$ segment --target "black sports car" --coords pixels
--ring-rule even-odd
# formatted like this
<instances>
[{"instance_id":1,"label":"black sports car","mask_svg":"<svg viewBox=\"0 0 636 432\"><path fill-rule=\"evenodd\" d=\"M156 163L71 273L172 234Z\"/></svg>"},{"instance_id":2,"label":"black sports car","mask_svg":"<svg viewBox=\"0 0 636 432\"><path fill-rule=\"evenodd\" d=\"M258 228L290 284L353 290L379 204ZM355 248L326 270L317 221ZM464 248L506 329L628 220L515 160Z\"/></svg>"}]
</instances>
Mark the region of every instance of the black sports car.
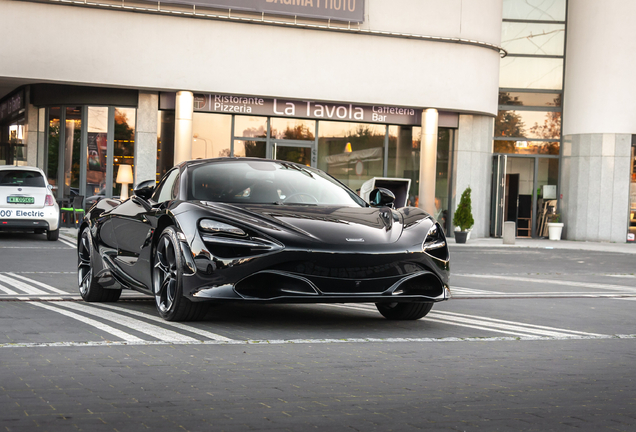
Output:
<instances>
[{"instance_id":1,"label":"black sports car","mask_svg":"<svg viewBox=\"0 0 636 432\"><path fill-rule=\"evenodd\" d=\"M419 319L429 312L433 303L449 299L449 252L441 227L430 215L417 208L392 209L393 193L381 188L373 190L368 204L347 187L320 170L289 162L246 158L223 158L183 162L170 170L156 187L137 188L129 200L102 199L89 210L79 229L78 250L79 290L85 301L116 302L123 287L154 295L159 314L166 320L182 321L198 319L204 315L209 304L235 301L248 302L321 303L374 302L382 315L389 319Z\"/></svg>"}]
</instances>

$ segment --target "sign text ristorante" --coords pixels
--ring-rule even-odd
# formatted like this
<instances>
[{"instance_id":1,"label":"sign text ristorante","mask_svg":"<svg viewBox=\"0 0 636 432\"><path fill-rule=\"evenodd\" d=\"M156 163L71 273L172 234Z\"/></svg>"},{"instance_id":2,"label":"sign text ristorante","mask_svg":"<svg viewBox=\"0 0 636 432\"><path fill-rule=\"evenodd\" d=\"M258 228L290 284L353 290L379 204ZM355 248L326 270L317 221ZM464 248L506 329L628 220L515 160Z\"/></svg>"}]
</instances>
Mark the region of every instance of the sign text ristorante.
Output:
<instances>
[{"instance_id":1,"label":"sign text ristorante","mask_svg":"<svg viewBox=\"0 0 636 432\"><path fill-rule=\"evenodd\" d=\"M421 111L413 108L387 106L331 103L303 100L274 99L256 97L214 94L194 94L194 111L203 112L212 112L234 114L276 116L315 119L397 124L412 125L420 125Z\"/></svg>"}]
</instances>

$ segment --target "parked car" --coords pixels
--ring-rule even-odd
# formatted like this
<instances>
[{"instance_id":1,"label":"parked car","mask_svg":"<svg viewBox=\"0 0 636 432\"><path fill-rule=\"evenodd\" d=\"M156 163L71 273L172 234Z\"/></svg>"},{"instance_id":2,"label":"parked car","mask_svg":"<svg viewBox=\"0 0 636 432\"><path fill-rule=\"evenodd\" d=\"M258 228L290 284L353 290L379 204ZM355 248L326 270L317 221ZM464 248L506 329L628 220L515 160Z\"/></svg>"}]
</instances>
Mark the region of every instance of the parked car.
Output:
<instances>
[{"instance_id":1,"label":"parked car","mask_svg":"<svg viewBox=\"0 0 636 432\"><path fill-rule=\"evenodd\" d=\"M52 190L43 171L36 167L22 166L6 166L0 166L0 230L34 231L36 233L46 233L48 240L54 241L58 239L59 231L60 209L52 194Z\"/></svg>"},{"instance_id":2,"label":"parked car","mask_svg":"<svg viewBox=\"0 0 636 432\"><path fill-rule=\"evenodd\" d=\"M449 299L449 252L442 229L428 213L413 207L392 209L393 193L380 187L371 192L369 204L348 188L322 171L294 163L250 158L222 158L184 162L170 170L157 186L138 187L129 200L102 199L88 213L80 226L78 248L79 290L85 301L116 301L125 287L153 295L159 315L170 322L202 318L209 303L242 302L278 303L325 303L374 302L381 314L389 319L406 320L418 319L428 314L434 302Z\"/></svg>"}]
</instances>

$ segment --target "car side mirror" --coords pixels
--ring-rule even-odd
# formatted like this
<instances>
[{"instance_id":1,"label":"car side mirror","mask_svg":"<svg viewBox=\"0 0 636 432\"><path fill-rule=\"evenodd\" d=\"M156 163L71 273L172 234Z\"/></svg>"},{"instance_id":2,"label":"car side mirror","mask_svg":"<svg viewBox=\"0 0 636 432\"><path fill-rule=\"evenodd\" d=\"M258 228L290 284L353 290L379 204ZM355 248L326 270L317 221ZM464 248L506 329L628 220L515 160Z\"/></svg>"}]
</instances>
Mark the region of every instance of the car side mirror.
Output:
<instances>
[{"instance_id":1,"label":"car side mirror","mask_svg":"<svg viewBox=\"0 0 636 432\"><path fill-rule=\"evenodd\" d=\"M384 206L393 207L393 203L395 200L395 195L389 189L379 187L372 190L369 195L370 204L374 207L382 207Z\"/></svg>"},{"instance_id":2,"label":"car side mirror","mask_svg":"<svg viewBox=\"0 0 636 432\"><path fill-rule=\"evenodd\" d=\"M150 199L154 192L155 188L155 182L150 180L151 181L146 181L139 183L135 189L133 190L133 194L146 200Z\"/></svg>"}]
</instances>

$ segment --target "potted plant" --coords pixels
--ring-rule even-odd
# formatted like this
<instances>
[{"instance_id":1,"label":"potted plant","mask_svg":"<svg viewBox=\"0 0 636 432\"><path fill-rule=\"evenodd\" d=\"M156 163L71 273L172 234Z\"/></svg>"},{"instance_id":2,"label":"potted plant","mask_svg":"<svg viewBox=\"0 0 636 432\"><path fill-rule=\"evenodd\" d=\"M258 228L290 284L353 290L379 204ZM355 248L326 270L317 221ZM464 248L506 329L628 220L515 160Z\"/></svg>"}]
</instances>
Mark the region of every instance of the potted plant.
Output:
<instances>
[{"instance_id":1,"label":"potted plant","mask_svg":"<svg viewBox=\"0 0 636 432\"><path fill-rule=\"evenodd\" d=\"M454 232L456 243L466 243L466 240L469 233L469 229L474 225L474 220L472 215L471 200L471 188L468 186L462 194L459 204L453 216L453 224L460 229Z\"/></svg>"},{"instance_id":2,"label":"potted plant","mask_svg":"<svg viewBox=\"0 0 636 432\"><path fill-rule=\"evenodd\" d=\"M549 240L560 241L564 224L564 223L560 222L560 214L553 214L550 219L552 219L547 223L549 234Z\"/></svg>"}]
</instances>

